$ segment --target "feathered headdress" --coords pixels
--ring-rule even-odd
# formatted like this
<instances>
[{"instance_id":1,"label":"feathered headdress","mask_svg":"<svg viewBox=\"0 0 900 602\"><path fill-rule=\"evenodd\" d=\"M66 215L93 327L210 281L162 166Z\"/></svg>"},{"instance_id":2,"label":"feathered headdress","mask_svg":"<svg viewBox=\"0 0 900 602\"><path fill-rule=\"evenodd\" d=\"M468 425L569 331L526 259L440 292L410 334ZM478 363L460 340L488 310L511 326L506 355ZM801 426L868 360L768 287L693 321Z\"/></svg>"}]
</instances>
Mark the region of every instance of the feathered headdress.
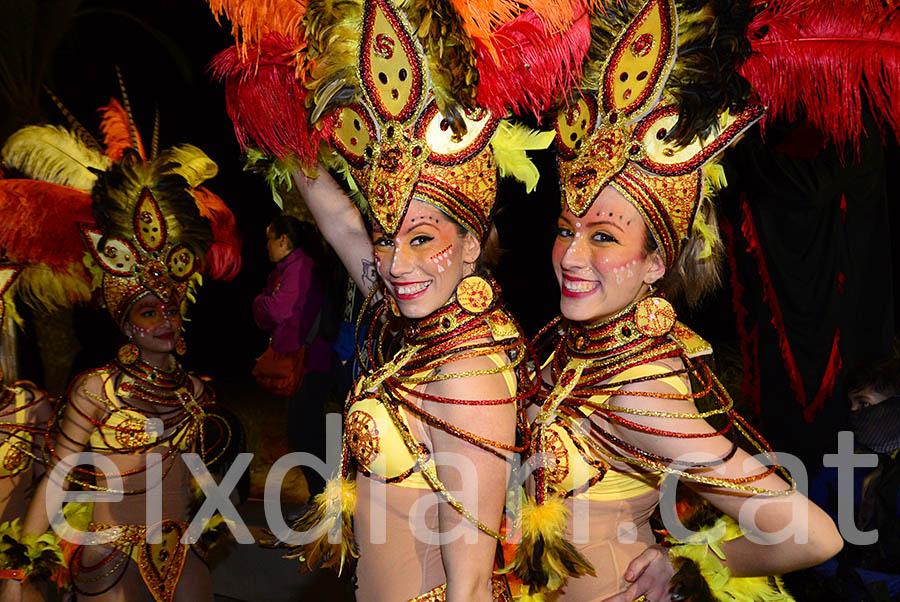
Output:
<instances>
[{"instance_id":1,"label":"feathered headdress","mask_svg":"<svg viewBox=\"0 0 900 602\"><path fill-rule=\"evenodd\" d=\"M900 140L900 33L900 4L895 0L848 0L841 2L823 2L815 0L774 0L752 3L759 8L747 31L753 52L739 70L749 80L760 100L767 108L767 118L805 119L839 147L854 146L863 132L861 114L863 99L884 133L891 130Z\"/></svg>"},{"instance_id":2,"label":"feathered headdress","mask_svg":"<svg viewBox=\"0 0 900 602\"><path fill-rule=\"evenodd\" d=\"M760 106L745 106L750 87L735 70L748 49L744 34L749 18L749 7L740 1L697 2L693 0L625 0L593 16L591 60L585 70L584 83L571 102L559 111L555 124L563 204L576 215L583 216L603 188L611 185L636 207L646 221L668 268L673 266L692 231L705 234L694 219L705 193L704 166L763 114Z\"/></svg>"},{"instance_id":3,"label":"feathered headdress","mask_svg":"<svg viewBox=\"0 0 900 602\"><path fill-rule=\"evenodd\" d=\"M25 127L13 134L0 152L6 165L31 179L0 179L0 245L12 260L24 264L15 291L29 304L50 309L88 300L102 279L94 277L85 265L85 251L80 229L121 237L125 224L134 222L123 214L126 206L137 204L144 188L164 197L178 196L175 212L192 214L187 221L201 220L201 214L210 220L215 239L188 245L195 256L195 269L206 263L205 275L217 279L233 278L240 267L240 237L235 228L232 214L218 197L199 185L216 174L216 165L198 148L186 144L158 153L158 120L148 154L131 118L126 95L125 106L114 99L102 111L103 146L96 140L59 104L71 124L70 129L50 125ZM211 239L208 223L187 227L187 236L205 229L202 239ZM167 214L166 199L159 205L156 210ZM102 270L103 262L87 262L91 266ZM177 223L168 224L170 229L183 230ZM105 244L104 253L109 254L112 248ZM111 310L120 304L112 300Z\"/></svg>"},{"instance_id":4,"label":"feathered headdress","mask_svg":"<svg viewBox=\"0 0 900 602\"><path fill-rule=\"evenodd\" d=\"M226 81L226 102L239 140L244 147L251 140L265 152L311 165L317 158L341 171L368 202L375 222L388 233L395 233L413 197L439 206L480 238L486 234L495 193L497 169L533 185L538 173L525 156L525 150L546 147L551 139L502 121L509 111L541 113L576 77L590 41L586 8L579 1L469 2L358 0L294 2L278 1L242 2L210 0L212 12L230 17L238 43L213 60L214 75ZM333 148L340 156L338 163L328 158Z\"/></svg>"}]
</instances>

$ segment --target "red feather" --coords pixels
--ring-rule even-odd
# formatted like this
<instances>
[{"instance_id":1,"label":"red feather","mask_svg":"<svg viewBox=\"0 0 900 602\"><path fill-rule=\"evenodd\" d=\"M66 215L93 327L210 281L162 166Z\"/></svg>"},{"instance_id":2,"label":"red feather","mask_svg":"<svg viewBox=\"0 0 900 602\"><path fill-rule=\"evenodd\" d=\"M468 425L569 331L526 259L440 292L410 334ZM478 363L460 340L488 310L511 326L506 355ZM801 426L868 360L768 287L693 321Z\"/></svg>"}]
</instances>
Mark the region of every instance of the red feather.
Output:
<instances>
[{"instance_id":1,"label":"red feather","mask_svg":"<svg viewBox=\"0 0 900 602\"><path fill-rule=\"evenodd\" d=\"M505 115L510 108L518 115L527 110L539 117L556 98L560 90L567 90L580 78L581 66L590 45L590 23L586 11L565 31L549 35L543 22L531 8L504 24L491 36L490 45L481 39L475 39L479 78L477 93L478 104L496 114Z\"/></svg>"},{"instance_id":2,"label":"red feather","mask_svg":"<svg viewBox=\"0 0 900 602\"><path fill-rule=\"evenodd\" d=\"M136 149L142 158L146 158L142 141L139 134L132 124L126 111L118 100L113 97L108 105L99 109L102 118L100 127L103 134L106 148L105 154L114 161L120 160L126 148L136 148L131 139L133 135L137 145Z\"/></svg>"},{"instance_id":3,"label":"red feather","mask_svg":"<svg viewBox=\"0 0 900 602\"><path fill-rule=\"evenodd\" d=\"M241 267L241 257L242 239L240 233L236 227L234 215L224 203L221 198L204 187L196 187L192 192L201 215L210 220L214 238L214 242L206 254L205 272L210 278L218 280L231 280L236 277Z\"/></svg>"},{"instance_id":4,"label":"red feather","mask_svg":"<svg viewBox=\"0 0 900 602\"><path fill-rule=\"evenodd\" d=\"M12 262L45 264L55 271L67 270L74 264L80 265L86 249L77 226L79 222L93 224L90 194L76 189L41 181L18 179L0 180L0 249L4 249Z\"/></svg>"},{"instance_id":5,"label":"red feather","mask_svg":"<svg viewBox=\"0 0 900 602\"><path fill-rule=\"evenodd\" d=\"M236 47L230 47L216 55L210 64L214 77L225 82L227 112L233 123L238 141L243 151L252 141L264 152L286 159L292 154L304 164L311 165L316 161L320 142L328 138L330 127L330 120L320 127L311 127L308 122L305 103L309 92L297 80L293 58L299 43L283 35L271 33L263 38L258 45L247 47L247 57L242 60Z\"/></svg>"},{"instance_id":6,"label":"red feather","mask_svg":"<svg viewBox=\"0 0 900 602\"><path fill-rule=\"evenodd\" d=\"M883 133L891 129L900 141L900 13L893 7L879 8L870 0L848 0L844 2L824 2L817 0L777 0L772 2L755 17L748 31L754 52L741 68L742 74L751 82L762 102L768 106L769 118L807 119L842 149L847 143L855 145L862 133L861 114L863 94Z\"/></svg>"}]
</instances>

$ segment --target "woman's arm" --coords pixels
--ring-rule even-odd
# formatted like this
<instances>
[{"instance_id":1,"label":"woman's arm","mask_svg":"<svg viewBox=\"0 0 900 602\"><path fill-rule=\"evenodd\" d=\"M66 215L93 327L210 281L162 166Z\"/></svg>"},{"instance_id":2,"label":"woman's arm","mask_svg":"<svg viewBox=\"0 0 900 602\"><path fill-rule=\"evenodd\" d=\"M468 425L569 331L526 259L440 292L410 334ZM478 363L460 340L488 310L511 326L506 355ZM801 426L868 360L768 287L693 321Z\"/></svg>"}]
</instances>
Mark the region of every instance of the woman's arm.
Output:
<instances>
[{"instance_id":1,"label":"woman's arm","mask_svg":"<svg viewBox=\"0 0 900 602\"><path fill-rule=\"evenodd\" d=\"M745 532L752 531L755 541L743 536L721 545L726 560L722 563L737 577L779 574L817 565L836 554L842 548L842 539L830 517L799 492L775 496L757 496L725 487L702 484L683 479L703 497L741 524ZM612 421L601 426L625 442L660 456L700 461L724 457L731 450L731 441L724 436L684 439L644 433ZM742 449L738 449L732 457L717 467L689 471L698 476L731 479L764 473L766 468ZM608 405L673 413L698 413L693 401L621 395L611 398ZM622 418L657 429L698 434L715 432L712 427L703 419L640 416L622 413ZM757 488L775 491L789 490L788 484L778 476L773 474L747 484ZM668 394L675 393L674 389L657 380L628 387L638 390ZM790 527L792 531L790 537L777 534ZM794 532L802 538L795 542ZM807 534L807 542L802 541L803 533Z\"/></svg>"},{"instance_id":2,"label":"woman's arm","mask_svg":"<svg viewBox=\"0 0 900 602\"><path fill-rule=\"evenodd\" d=\"M323 166L319 165L317 178L310 178L298 169L294 171L294 180L326 241L333 247L350 275L363 295L367 295L375 287L377 280L372 243L362 217L350 199Z\"/></svg>"},{"instance_id":3,"label":"woman's arm","mask_svg":"<svg viewBox=\"0 0 900 602\"><path fill-rule=\"evenodd\" d=\"M504 505L509 470L505 460L432 425L429 430L437 460L437 472L440 480L461 504L491 530L499 530ZM497 540L483 532L446 502L439 505L439 524L441 533L453 532L464 534L441 545L442 560L447 578L447 602L488 602L492 600L491 583ZM515 444L516 412L514 403L499 405L466 405L425 401L424 409L433 416L485 439L509 445ZM503 399L512 396L501 373L433 382L426 387L427 394L458 400ZM494 368L495 364L484 357L456 361L442 366L441 373L453 373Z\"/></svg>"},{"instance_id":4,"label":"woman's arm","mask_svg":"<svg viewBox=\"0 0 900 602\"><path fill-rule=\"evenodd\" d=\"M96 374L88 374L78 378L71 388L71 394L61 422L59 434L53 442L54 456L49 458L49 464L36 487L22 526L22 535L36 535L46 532L50 525L47 515L48 492L53 466L70 454L81 452L95 427L94 422L100 420L106 411L96 400L91 398L91 394L98 397L102 394L103 378ZM16 580L6 580L0 587L0 599L11 602L23 601L27 602L44 599L32 583L22 585ZM53 482L52 486L65 488L65 483Z\"/></svg>"}]
</instances>

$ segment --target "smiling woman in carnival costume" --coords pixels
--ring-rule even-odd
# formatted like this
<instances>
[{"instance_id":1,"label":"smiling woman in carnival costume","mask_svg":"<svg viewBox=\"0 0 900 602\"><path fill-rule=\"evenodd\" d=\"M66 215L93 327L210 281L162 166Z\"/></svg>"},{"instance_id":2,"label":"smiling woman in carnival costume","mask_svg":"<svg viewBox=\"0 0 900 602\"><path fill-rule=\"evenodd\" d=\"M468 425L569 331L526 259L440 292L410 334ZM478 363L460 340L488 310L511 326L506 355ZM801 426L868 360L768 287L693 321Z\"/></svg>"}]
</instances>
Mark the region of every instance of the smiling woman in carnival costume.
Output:
<instances>
[{"instance_id":1,"label":"smiling woman in carnival costume","mask_svg":"<svg viewBox=\"0 0 900 602\"><path fill-rule=\"evenodd\" d=\"M61 295L57 302L79 300L85 291L84 281L97 285L100 299L127 340L111 363L80 375L71 385L45 453L48 470L74 452L90 451L110 461L103 467L84 465L70 469L62 483L45 477L38 486L23 527L25 538L47 530L47 506L50 487L74 488L125 495L125 500L66 506L70 525L87 532L88 540L63 540L66 562L58 567L58 582L74 589L77 599L181 601L212 600L212 587L201 549L180 542L190 519L193 500L189 469L180 458L184 452L199 453L207 465L220 456L231 436L227 421L217 415L212 391L201 379L184 371L174 357L187 349L182 334L182 316L200 281L201 267L211 277L233 276L239 265L239 241L233 232L233 217L220 199L198 184L215 175L217 167L200 149L187 145L157 152L156 134L148 154L127 111L115 99L102 111L106 151L74 122L72 131L52 126L30 126L14 134L2 151L5 163L37 180L2 180L2 212L14 203L23 216L35 212L35 204L54 202L53 212L44 204L40 223L60 236L40 249L24 233L1 232L11 254L19 261L33 260L32 295ZM8 581L3 592L4 601L33 594L30 581ZM91 543L89 535L103 531L104 543ZM159 512L158 522L147 524L146 520ZM89 272L78 272L83 258ZM42 537L60 540L51 530ZM85 243L91 259L84 259Z\"/></svg>"},{"instance_id":2,"label":"smiling woman in carnival costume","mask_svg":"<svg viewBox=\"0 0 900 602\"><path fill-rule=\"evenodd\" d=\"M791 600L774 575L820 563L841 549L841 538L830 518L778 475L767 443L732 409L732 400L704 361L713 349L678 319L672 301L695 302L718 283L717 261L721 248L711 197L724 179L713 158L763 115L762 108L747 102L749 84L734 71L748 48L744 33L752 13L746 3L710 2L621 1L592 16L592 54L581 85L555 122L562 200L552 261L561 290L561 317L550 323L534 341L542 366L542 386L532 411L532 450L540 463L535 475L535 499L525 506L523 540L511 569L527 583L524 598L571 600ZM673 515L674 497L660 497L663 476L676 475L725 514L712 528L666 549L657 546L648 520L659 503L664 517ZM737 446L739 432L766 461L765 465ZM789 527L809 538L804 544L778 534ZM746 537L730 517L753 516L744 525L755 537ZM597 570L596 576L585 575L587 562ZM679 569L670 589L669 577Z\"/></svg>"},{"instance_id":3,"label":"smiling woman in carnival costume","mask_svg":"<svg viewBox=\"0 0 900 602\"><path fill-rule=\"evenodd\" d=\"M526 431L521 402L532 379L525 373L526 342L502 305L499 288L481 264L482 249L491 237L491 216L497 188L497 174L511 174L534 186L538 173L523 151L547 146L552 136L537 136L502 119L510 108L543 109L583 57L588 44L587 17L579 3L489 3L479 5L480 14L468 2L393 3L389 0L310 4L294 15L269 8L266 35L256 41L245 4L210 2L241 26L245 44L218 56L213 67L226 80L229 109L240 139L252 138L263 150L307 164L315 159L317 137L331 147L319 159L345 176L353 192L369 206L371 233L349 198L328 174L295 171L295 179L319 226L370 301L361 321L367 336L360 354L362 373L345 406L341 473L316 500L317 508L300 526L325 535L295 552L311 570L323 563L339 568L358 552L356 599L362 601L446 600L483 602L509 598L504 581L493 577L511 457L526 448ZM290 94L259 91L279 80L275 49L278 42L294 63L282 69ZM329 546L323 541L331 528L342 529L343 543ZM270 98L288 99L274 110Z\"/></svg>"}]
</instances>

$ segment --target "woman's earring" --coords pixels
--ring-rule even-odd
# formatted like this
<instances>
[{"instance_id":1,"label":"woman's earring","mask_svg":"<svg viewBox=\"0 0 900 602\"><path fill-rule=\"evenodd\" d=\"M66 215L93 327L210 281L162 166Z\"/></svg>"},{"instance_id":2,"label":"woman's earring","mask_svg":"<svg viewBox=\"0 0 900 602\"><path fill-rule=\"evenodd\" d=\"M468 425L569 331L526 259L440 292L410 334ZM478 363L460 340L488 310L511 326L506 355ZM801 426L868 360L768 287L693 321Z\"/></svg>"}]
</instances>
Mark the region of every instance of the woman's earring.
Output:
<instances>
[{"instance_id":1,"label":"woman's earring","mask_svg":"<svg viewBox=\"0 0 900 602\"><path fill-rule=\"evenodd\" d=\"M180 356L185 355L187 351L187 345L186 341L184 337L180 337L175 346L175 353Z\"/></svg>"},{"instance_id":2,"label":"woman's earring","mask_svg":"<svg viewBox=\"0 0 900 602\"><path fill-rule=\"evenodd\" d=\"M117 353L117 358L120 363L124 365L129 365L134 363L140 358L140 350L136 345L131 342L133 336L129 334L129 342L120 347Z\"/></svg>"}]
</instances>

